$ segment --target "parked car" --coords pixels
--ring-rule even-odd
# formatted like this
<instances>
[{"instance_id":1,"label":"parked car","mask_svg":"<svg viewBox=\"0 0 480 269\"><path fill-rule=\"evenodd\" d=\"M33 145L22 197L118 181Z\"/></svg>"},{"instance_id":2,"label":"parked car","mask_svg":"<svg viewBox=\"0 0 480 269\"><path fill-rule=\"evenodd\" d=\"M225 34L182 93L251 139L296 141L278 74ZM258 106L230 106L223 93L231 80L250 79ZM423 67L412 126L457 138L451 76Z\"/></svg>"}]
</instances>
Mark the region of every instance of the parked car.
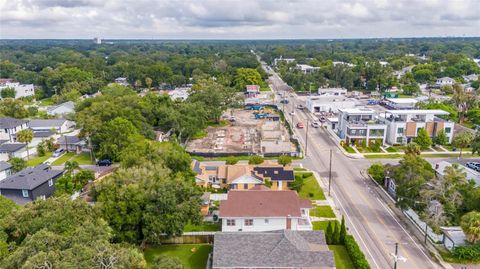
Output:
<instances>
[{"instance_id":1,"label":"parked car","mask_svg":"<svg viewBox=\"0 0 480 269\"><path fill-rule=\"evenodd\" d=\"M108 166L112 165L112 161L108 159L104 159L97 161L97 165L100 166Z\"/></svg>"},{"instance_id":2,"label":"parked car","mask_svg":"<svg viewBox=\"0 0 480 269\"><path fill-rule=\"evenodd\" d=\"M476 171L480 171L480 163L476 162L467 162L466 164L466 168L467 167Z\"/></svg>"},{"instance_id":3,"label":"parked car","mask_svg":"<svg viewBox=\"0 0 480 269\"><path fill-rule=\"evenodd\" d=\"M58 157L65 153L65 149L60 149L62 148L55 150L53 154L52 153L52 157Z\"/></svg>"},{"instance_id":4,"label":"parked car","mask_svg":"<svg viewBox=\"0 0 480 269\"><path fill-rule=\"evenodd\" d=\"M312 120L311 125L313 128L318 128L319 127L319 123L315 121L313 121Z\"/></svg>"},{"instance_id":5,"label":"parked car","mask_svg":"<svg viewBox=\"0 0 480 269\"><path fill-rule=\"evenodd\" d=\"M298 123L297 123L296 127L300 129L303 129L304 128L304 124L300 122Z\"/></svg>"}]
</instances>

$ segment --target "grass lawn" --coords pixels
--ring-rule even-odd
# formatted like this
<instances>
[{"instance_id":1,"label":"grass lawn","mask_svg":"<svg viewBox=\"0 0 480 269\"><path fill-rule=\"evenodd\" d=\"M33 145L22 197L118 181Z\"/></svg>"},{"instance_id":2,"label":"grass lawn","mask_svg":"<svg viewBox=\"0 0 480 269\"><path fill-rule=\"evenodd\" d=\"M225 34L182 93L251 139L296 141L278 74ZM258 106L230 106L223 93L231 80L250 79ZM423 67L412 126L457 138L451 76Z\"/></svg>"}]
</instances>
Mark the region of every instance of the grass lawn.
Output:
<instances>
[{"instance_id":1,"label":"grass lawn","mask_svg":"<svg viewBox=\"0 0 480 269\"><path fill-rule=\"evenodd\" d=\"M301 198L315 200L325 200L325 196L315 177L312 175L304 179L304 183L299 192L299 195ZM300 174L302 173L298 173L296 174Z\"/></svg>"},{"instance_id":2,"label":"grass lawn","mask_svg":"<svg viewBox=\"0 0 480 269\"><path fill-rule=\"evenodd\" d=\"M434 146L433 149L435 149L435 150L440 152L444 152L444 150L438 146Z\"/></svg>"},{"instance_id":3,"label":"grass lawn","mask_svg":"<svg viewBox=\"0 0 480 269\"><path fill-rule=\"evenodd\" d=\"M453 157L458 157L459 155L459 153L445 153L443 154L421 154L421 157L426 158L436 158ZM462 157L470 157L472 153L464 152L462 153Z\"/></svg>"},{"instance_id":4,"label":"grass lawn","mask_svg":"<svg viewBox=\"0 0 480 269\"><path fill-rule=\"evenodd\" d=\"M352 262L348 253L344 245L328 245L329 249L333 252L335 260L336 268L339 269L353 269L355 268L353 262Z\"/></svg>"},{"instance_id":5,"label":"grass lawn","mask_svg":"<svg viewBox=\"0 0 480 269\"><path fill-rule=\"evenodd\" d=\"M344 145L343 148L349 153L356 153L356 151L350 146L348 146Z\"/></svg>"},{"instance_id":6,"label":"grass lawn","mask_svg":"<svg viewBox=\"0 0 480 269\"><path fill-rule=\"evenodd\" d=\"M40 101L41 105L46 106L51 106L55 104L51 98L46 98L41 100Z\"/></svg>"},{"instance_id":7,"label":"grass lawn","mask_svg":"<svg viewBox=\"0 0 480 269\"><path fill-rule=\"evenodd\" d=\"M208 122L207 125L213 127L224 127L229 125L231 123L227 120L220 120L218 123L214 122Z\"/></svg>"},{"instance_id":8,"label":"grass lawn","mask_svg":"<svg viewBox=\"0 0 480 269\"><path fill-rule=\"evenodd\" d=\"M62 165L76 154L73 152L69 152L64 154L53 162L52 165Z\"/></svg>"},{"instance_id":9,"label":"grass lawn","mask_svg":"<svg viewBox=\"0 0 480 269\"><path fill-rule=\"evenodd\" d=\"M185 269L204 269L206 266L208 255L212 250L212 245L202 244L184 244L180 245L165 245L153 247L149 247L145 249L144 254L147 264L151 263L156 256L161 255L174 256L180 259L183 264ZM197 249L193 253L192 249Z\"/></svg>"},{"instance_id":10,"label":"grass lawn","mask_svg":"<svg viewBox=\"0 0 480 269\"><path fill-rule=\"evenodd\" d=\"M404 155L398 154L372 154L368 155L364 155L365 158L369 159L373 159L382 158L387 159L400 158Z\"/></svg>"},{"instance_id":11,"label":"grass lawn","mask_svg":"<svg viewBox=\"0 0 480 269\"><path fill-rule=\"evenodd\" d=\"M47 160L47 159L51 157L52 153L53 152L47 152L44 156L38 157L33 158L27 161L27 166L36 166L42 163Z\"/></svg>"},{"instance_id":12,"label":"grass lawn","mask_svg":"<svg viewBox=\"0 0 480 269\"><path fill-rule=\"evenodd\" d=\"M462 152L471 152L472 150L472 148L464 148L463 147ZM446 149L450 151L454 150L453 149L453 146L442 146ZM456 148L456 151L454 152L460 152L460 148Z\"/></svg>"},{"instance_id":13,"label":"grass lawn","mask_svg":"<svg viewBox=\"0 0 480 269\"><path fill-rule=\"evenodd\" d=\"M203 130L199 131L198 131L192 135L191 139L198 139L207 137L208 134L209 133Z\"/></svg>"},{"instance_id":14,"label":"grass lawn","mask_svg":"<svg viewBox=\"0 0 480 269\"><path fill-rule=\"evenodd\" d=\"M219 224L212 223L208 222L204 222L199 225L187 224L184 228L183 232L191 232L210 231L220 231L221 229L221 225Z\"/></svg>"},{"instance_id":15,"label":"grass lawn","mask_svg":"<svg viewBox=\"0 0 480 269\"><path fill-rule=\"evenodd\" d=\"M324 206L317 206L311 209L310 210L310 216L320 217L329 218L334 218L336 217L331 207L326 205Z\"/></svg>"},{"instance_id":16,"label":"grass lawn","mask_svg":"<svg viewBox=\"0 0 480 269\"><path fill-rule=\"evenodd\" d=\"M397 149L393 148L395 147L389 146L391 147L388 147L385 149L386 151L391 153L398 152Z\"/></svg>"},{"instance_id":17,"label":"grass lawn","mask_svg":"<svg viewBox=\"0 0 480 269\"><path fill-rule=\"evenodd\" d=\"M292 169L295 171L307 171L307 169L299 167L297 167Z\"/></svg>"},{"instance_id":18,"label":"grass lawn","mask_svg":"<svg viewBox=\"0 0 480 269\"><path fill-rule=\"evenodd\" d=\"M90 154L86 152L83 152L79 154L74 156L70 159L70 161L74 161L78 162L79 165L86 165L93 164L91 160Z\"/></svg>"},{"instance_id":19,"label":"grass lawn","mask_svg":"<svg viewBox=\"0 0 480 269\"><path fill-rule=\"evenodd\" d=\"M336 221L337 225L341 225L340 224L337 220L328 220L326 221L314 221L312 222L313 228L313 230L321 230L325 231L327 228L328 227L328 223L330 222L334 225ZM333 227L335 226L331 226Z\"/></svg>"}]
</instances>

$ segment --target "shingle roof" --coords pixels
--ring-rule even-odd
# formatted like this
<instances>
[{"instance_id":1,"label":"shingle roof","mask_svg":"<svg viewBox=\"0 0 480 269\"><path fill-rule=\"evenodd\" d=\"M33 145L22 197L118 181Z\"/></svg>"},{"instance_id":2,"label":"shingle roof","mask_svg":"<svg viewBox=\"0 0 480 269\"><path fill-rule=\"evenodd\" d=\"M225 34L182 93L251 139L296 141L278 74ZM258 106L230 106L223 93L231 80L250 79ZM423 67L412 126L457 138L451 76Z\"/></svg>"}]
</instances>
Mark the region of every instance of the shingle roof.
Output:
<instances>
[{"instance_id":1,"label":"shingle roof","mask_svg":"<svg viewBox=\"0 0 480 269\"><path fill-rule=\"evenodd\" d=\"M32 190L51 179L62 174L64 170L52 170L49 166L45 164L38 165L40 166L26 168L8 177L0 182L0 189L21 189Z\"/></svg>"},{"instance_id":2,"label":"shingle roof","mask_svg":"<svg viewBox=\"0 0 480 269\"><path fill-rule=\"evenodd\" d=\"M256 190L241 191L231 190L228 194L228 199L220 202L220 211L219 216L222 217L285 217L289 216L294 217L301 217L301 208L306 208L311 207L311 201L308 205L306 201L299 198L298 194L294 191L286 190L282 191L265 189L254 189Z\"/></svg>"},{"instance_id":3,"label":"shingle roof","mask_svg":"<svg viewBox=\"0 0 480 269\"><path fill-rule=\"evenodd\" d=\"M13 166L10 163L2 161L0 161L0 171L3 171L11 168Z\"/></svg>"},{"instance_id":4,"label":"shingle roof","mask_svg":"<svg viewBox=\"0 0 480 269\"><path fill-rule=\"evenodd\" d=\"M37 120L30 120L29 125L31 128L46 127L59 127L63 125L67 120L65 119L39 119Z\"/></svg>"},{"instance_id":5,"label":"shingle roof","mask_svg":"<svg viewBox=\"0 0 480 269\"><path fill-rule=\"evenodd\" d=\"M9 129L14 128L23 124L27 123L29 121L7 117L3 117L5 118L0 118L0 129Z\"/></svg>"},{"instance_id":6,"label":"shingle roof","mask_svg":"<svg viewBox=\"0 0 480 269\"><path fill-rule=\"evenodd\" d=\"M54 132L50 131L34 131L33 134L33 136L38 138L49 137L55 134Z\"/></svg>"},{"instance_id":7,"label":"shingle roof","mask_svg":"<svg viewBox=\"0 0 480 269\"><path fill-rule=\"evenodd\" d=\"M293 267L297 268L334 268L335 264L332 252L328 250L325 241L325 234L321 231L300 231L285 230L273 232L226 232L216 233L214 237L213 264L213 268L248 268L252 267L273 268Z\"/></svg>"},{"instance_id":8,"label":"shingle roof","mask_svg":"<svg viewBox=\"0 0 480 269\"><path fill-rule=\"evenodd\" d=\"M68 144L78 144L84 142L77 136L61 136L57 141L58 144L66 144L65 141L65 137L66 139Z\"/></svg>"},{"instance_id":9,"label":"shingle roof","mask_svg":"<svg viewBox=\"0 0 480 269\"><path fill-rule=\"evenodd\" d=\"M19 143L5 143L0 145L0 153L8 153L15 152L27 146L25 145L27 144Z\"/></svg>"},{"instance_id":10,"label":"shingle roof","mask_svg":"<svg viewBox=\"0 0 480 269\"><path fill-rule=\"evenodd\" d=\"M264 177L270 178L272 181L281 180L288 181L292 181L296 178L294 178L294 173L292 169L284 169L286 168L280 166L276 167L275 167L258 166L253 168L257 175Z\"/></svg>"}]
</instances>

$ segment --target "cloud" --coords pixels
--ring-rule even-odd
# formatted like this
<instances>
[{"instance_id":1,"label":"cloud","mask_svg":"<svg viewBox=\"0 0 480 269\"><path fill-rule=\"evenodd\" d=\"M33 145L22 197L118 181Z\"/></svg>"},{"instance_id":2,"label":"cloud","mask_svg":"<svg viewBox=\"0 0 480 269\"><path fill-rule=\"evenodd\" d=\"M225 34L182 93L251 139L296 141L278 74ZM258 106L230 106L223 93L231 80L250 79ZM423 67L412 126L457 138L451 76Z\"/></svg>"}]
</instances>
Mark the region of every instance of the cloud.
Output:
<instances>
[{"instance_id":1,"label":"cloud","mask_svg":"<svg viewBox=\"0 0 480 269\"><path fill-rule=\"evenodd\" d=\"M480 1L476 0L296 0L131 0L0 0L0 38L90 38L97 35L106 38L232 38L322 38L379 37L467 35L480 36L480 17L477 13L480 9Z\"/></svg>"}]
</instances>

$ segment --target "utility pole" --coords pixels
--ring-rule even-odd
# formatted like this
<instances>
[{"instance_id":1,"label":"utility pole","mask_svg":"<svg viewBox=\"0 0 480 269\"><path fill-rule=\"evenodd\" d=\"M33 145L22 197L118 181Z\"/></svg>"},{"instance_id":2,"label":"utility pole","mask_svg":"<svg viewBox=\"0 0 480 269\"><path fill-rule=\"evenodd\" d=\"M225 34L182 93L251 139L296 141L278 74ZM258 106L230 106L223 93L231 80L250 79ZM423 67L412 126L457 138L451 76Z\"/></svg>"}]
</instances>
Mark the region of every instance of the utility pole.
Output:
<instances>
[{"instance_id":1,"label":"utility pole","mask_svg":"<svg viewBox=\"0 0 480 269\"><path fill-rule=\"evenodd\" d=\"M331 191L331 187L332 173L332 149L330 149L330 153L329 170L329 180L328 195L330 196Z\"/></svg>"},{"instance_id":2,"label":"utility pole","mask_svg":"<svg viewBox=\"0 0 480 269\"><path fill-rule=\"evenodd\" d=\"M294 126L294 102L292 97L292 111L291 115L292 129Z\"/></svg>"},{"instance_id":3,"label":"utility pole","mask_svg":"<svg viewBox=\"0 0 480 269\"><path fill-rule=\"evenodd\" d=\"M427 244L428 229L428 226L426 222L425 225L425 234L424 243Z\"/></svg>"},{"instance_id":4,"label":"utility pole","mask_svg":"<svg viewBox=\"0 0 480 269\"><path fill-rule=\"evenodd\" d=\"M307 157L308 147L308 135L309 123L309 119L307 119L306 133L305 138L305 157Z\"/></svg>"},{"instance_id":5,"label":"utility pole","mask_svg":"<svg viewBox=\"0 0 480 269\"><path fill-rule=\"evenodd\" d=\"M395 256L394 261L394 269L397 269L398 251L398 243L395 243L395 254L394 258Z\"/></svg>"}]
</instances>

